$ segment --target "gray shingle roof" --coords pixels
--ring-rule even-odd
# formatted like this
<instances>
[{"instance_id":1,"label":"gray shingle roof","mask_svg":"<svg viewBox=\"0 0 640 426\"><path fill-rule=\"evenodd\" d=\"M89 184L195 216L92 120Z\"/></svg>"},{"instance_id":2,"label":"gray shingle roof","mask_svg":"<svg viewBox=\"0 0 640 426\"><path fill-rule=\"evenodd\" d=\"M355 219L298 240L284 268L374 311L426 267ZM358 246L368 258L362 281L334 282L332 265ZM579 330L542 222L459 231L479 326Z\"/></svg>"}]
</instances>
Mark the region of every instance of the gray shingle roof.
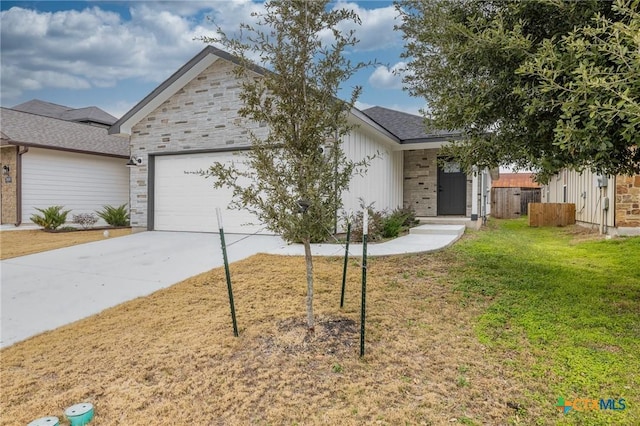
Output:
<instances>
[{"instance_id":1,"label":"gray shingle roof","mask_svg":"<svg viewBox=\"0 0 640 426\"><path fill-rule=\"evenodd\" d=\"M30 146L125 158L129 157L129 142L127 138L109 135L106 128L73 122L14 110L6 108L0 108L0 131L3 136L3 142L8 144Z\"/></svg>"},{"instance_id":2,"label":"gray shingle roof","mask_svg":"<svg viewBox=\"0 0 640 426\"><path fill-rule=\"evenodd\" d=\"M403 143L409 143L435 139L452 138L459 136L459 132L452 132L440 130L436 130L432 132L426 132L426 128L423 117L377 106L362 111L364 114L396 136Z\"/></svg>"},{"instance_id":3,"label":"gray shingle roof","mask_svg":"<svg viewBox=\"0 0 640 426\"><path fill-rule=\"evenodd\" d=\"M64 120L68 121L85 122L91 122L110 126L118 120L100 108L93 106L77 109L40 100L34 99L12 107L15 110Z\"/></svg>"}]
</instances>

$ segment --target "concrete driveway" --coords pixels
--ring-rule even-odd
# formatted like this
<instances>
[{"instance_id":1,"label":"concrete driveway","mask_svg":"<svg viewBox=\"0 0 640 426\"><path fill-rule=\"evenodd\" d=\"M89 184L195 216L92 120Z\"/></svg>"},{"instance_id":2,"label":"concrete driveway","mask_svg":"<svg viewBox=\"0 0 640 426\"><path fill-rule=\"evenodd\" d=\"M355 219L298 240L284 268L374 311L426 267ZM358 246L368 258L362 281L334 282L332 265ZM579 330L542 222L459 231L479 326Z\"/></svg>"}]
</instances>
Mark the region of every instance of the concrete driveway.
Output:
<instances>
[{"instance_id":1,"label":"concrete driveway","mask_svg":"<svg viewBox=\"0 0 640 426\"><path fill-rule=\"evenodd\" d=\"M145 232L136 234L0 261L1 275L1 324L0 347L5 347L40 333L81 319L126 301L146 295L223 264L219 235L207 233L155 232ZM225 238L228 246L229 261L233 262L260 252L268 252L284 246L282 239L276 236L227 234Z\"/></svg>"}]
</instances>

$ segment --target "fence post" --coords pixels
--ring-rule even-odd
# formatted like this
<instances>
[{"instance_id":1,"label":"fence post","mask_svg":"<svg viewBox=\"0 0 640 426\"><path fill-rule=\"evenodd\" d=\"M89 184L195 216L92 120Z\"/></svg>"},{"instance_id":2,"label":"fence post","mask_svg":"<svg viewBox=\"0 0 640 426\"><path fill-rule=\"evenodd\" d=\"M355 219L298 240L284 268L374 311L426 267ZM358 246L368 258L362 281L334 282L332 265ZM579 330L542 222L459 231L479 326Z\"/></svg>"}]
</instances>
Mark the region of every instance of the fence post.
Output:
<instances>
[{"instance_id":1,"label":"fence post","mask_svg":"<svg viewBox=\"0 0 640 426\"><path fill-rule=\"evenodd\" d=\"M235 310L232 287L229 267L226 248L222 218L220 208L216 208L216 212L220 235L223 257L229 300L232 320L234 335L236 337L238 337L238 333Z\"/></svg>"},{"instance_id":2,"label":"fence post","mask_svg":"<svg viewBox=\"0 0 640 426\"><path fill-rule=\"evenodd\" d=\"M347 219L347 230L346 241L345 254L343 268L342 282L341 291L340 308L343 308L344 302L346 279L347 270L350 238L351 230L351 215L349 215Z\"/></svg>"},{"instance_id":3,"label":"fence post","mask_svg":"<svg viewBox=\"0 0 640 426\"><path fill-rule=\"evenodd\" d=\"M366 207L363 214L363 248L362 271L361 316L360 350L360 357L363 357L365 353L365 329L366 307L366 286L367 252L368 226L368 210Z\"/></svg>"}]
</instances>

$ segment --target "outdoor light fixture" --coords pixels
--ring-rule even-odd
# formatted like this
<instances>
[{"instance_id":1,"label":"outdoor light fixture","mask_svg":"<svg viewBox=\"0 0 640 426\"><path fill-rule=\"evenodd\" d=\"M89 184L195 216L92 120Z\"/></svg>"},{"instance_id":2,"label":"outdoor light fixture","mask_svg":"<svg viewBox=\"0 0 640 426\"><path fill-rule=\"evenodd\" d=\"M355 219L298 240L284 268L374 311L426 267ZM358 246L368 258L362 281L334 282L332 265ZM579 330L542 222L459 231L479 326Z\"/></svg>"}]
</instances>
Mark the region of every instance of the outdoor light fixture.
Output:
<instances>
[{"instance_id":1,"label":"outdoor light fixture","mask_svg":"<svg viewBox=\"0 0 640 426\"><path fill-rule=\"evenodd\" d=\"M298 207L299 205L298 213L306 213L307 209L308 210L310 203L306 200L301 199L297 201Z\"/></svg>"},{"instance_id":2,"label":"outdoor light fixture","mask_svg":"<svg viewBox=\"0 0 640 426\"><path fill-rule=\"evenodd\" d=\"M132 155L126 164L127 167L136 167L142 164L143 161L142 158L138 157Z\"/></svg>"},{"instance_id":3,"label":"outdoor light fixture","mask_svg":"<svg viewBox=\"0 0 640 426\"><path fill-rule=\"evenodd\" d=\"M2 168L2 174L5 175L9 175L10 171L10 167L7 165L3 165Z\"/></svg>"}]
</instances>

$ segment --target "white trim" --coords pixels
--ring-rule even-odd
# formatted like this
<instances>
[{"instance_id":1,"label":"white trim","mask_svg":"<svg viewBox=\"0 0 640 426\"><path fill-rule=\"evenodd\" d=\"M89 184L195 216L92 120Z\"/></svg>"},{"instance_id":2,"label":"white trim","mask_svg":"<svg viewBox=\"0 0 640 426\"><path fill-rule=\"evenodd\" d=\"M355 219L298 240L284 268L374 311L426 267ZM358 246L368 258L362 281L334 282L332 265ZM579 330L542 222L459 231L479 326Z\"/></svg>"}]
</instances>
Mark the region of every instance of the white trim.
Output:
<instances>
[{"instance_id":1,"label":"white trim","mask_svg":"<svg viewBox=\"0 0 640 426\"><path fill-rule=\"evenodd\" d=\"M478 168L474 165L472 173L472 197L471 216L475 215L479 218L480 217L478 209Z\"/></svg>"},{"instance_id":2,"label":"white trim","mask_svg":"<svg viewBox=\"0 0 640 426\"><path fill-rule=\"evenodd\" d=\"M451 143L448 141L438 140L440 141L429 142L411 143L406 143L398 146L398 150L406 151L409 150L432 149L438 149Z\"/></svg>"}]
</instances>

